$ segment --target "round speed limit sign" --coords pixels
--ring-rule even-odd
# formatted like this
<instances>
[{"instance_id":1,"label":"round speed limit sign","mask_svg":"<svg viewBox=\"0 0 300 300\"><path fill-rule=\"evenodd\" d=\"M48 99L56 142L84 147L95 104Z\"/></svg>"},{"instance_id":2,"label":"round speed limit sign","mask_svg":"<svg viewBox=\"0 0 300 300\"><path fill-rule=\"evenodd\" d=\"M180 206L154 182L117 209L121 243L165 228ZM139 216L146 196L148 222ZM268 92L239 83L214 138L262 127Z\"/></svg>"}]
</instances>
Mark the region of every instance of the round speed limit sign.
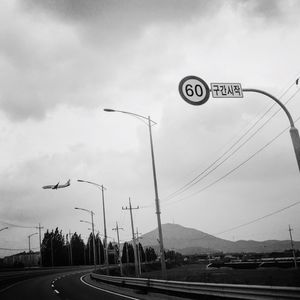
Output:
<instances>
[{"instance_id":1,"label":"round speed limit sign","mask_svg":"<svg viewBox=\"0 0 300 300\"><path fill-rule=\"evenodd\" d=\"M186 76L180 81L179 86L179 92L181 96L184 100L190 104L195 105L201 105L203 104L209 99L210 93L209 87L205 81L200 78L196 76Z\"/></svg>"}]
</instances>

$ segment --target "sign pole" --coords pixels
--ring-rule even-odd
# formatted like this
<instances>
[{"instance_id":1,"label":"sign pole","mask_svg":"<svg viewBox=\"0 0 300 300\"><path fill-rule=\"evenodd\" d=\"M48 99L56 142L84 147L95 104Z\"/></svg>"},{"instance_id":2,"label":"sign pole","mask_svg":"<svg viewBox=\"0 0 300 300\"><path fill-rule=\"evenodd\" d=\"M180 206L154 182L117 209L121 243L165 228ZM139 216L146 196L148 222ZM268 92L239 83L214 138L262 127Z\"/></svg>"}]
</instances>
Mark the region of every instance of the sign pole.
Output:
<instances>
[{"instance_id":1,"label":"sign pole","mask_svg":"<svg viewBox=\"0 0 300 300\"><path fill-rule=\"evenodd\" d=\"M262 94L270 98L276 102L283 109L287 116L289 120L290 124L290 134L292 141L293 146L296 157L297 162L299 171L300 171L300 139L298 129L294 126L294 122L290 113L281 101L272 95L262 90L256 89L243 89L244 92L254 92Z\"/></svg>"}]
</instances>

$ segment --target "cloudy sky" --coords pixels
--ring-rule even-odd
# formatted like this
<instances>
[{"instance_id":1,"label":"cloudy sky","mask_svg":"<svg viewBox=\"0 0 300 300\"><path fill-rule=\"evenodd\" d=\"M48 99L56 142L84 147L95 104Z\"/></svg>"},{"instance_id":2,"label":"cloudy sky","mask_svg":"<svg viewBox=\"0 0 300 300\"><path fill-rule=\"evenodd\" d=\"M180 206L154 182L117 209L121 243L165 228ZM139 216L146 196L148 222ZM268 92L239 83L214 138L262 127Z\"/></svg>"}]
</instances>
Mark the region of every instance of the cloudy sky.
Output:
<instances>
[{"instance_id":1,"label":"cloudy sky","mask_svg":"<svg viewBox=\"0 0 300 300\"><path fill-rule=\"evenodd\" d=\"M240 82L244 88L260 88L280 98L296 121L300 116L300 95L296 81L300 74L299 56L300 50L300 2L293 0L270 1L266 0L205 1L169 0L162 1L118 0L103 1L15 0L1 0L0 7L0 136L1 145L0 176L0 227L10 227L0 232L0 248L22 249L28 246L28 235L37 231L33 228L41 223L45 230L59 227L64 233L77 231L84 237L89 234L88 224L80 223L80 219L89 221L90 217L86 212L74 210L75 206L95 211L96 229L103 233L103 221L100 189L85 183L78 183L77 179L89 180L105 186L105 198L108 235L114 238L116 233L112 229L117 222L125 230L119 233L123 241L131 237L129 211L122 210L130 196L134 207L139 206L134 212L135 227L143 234L157 227L148 127L146 124L126 114L104 112L102 108L112 108L151 117L158 124L152 127L153 133L162 223L174 223L193 228L231 240L289 239L288 224L292 226L294 238L300 240L299 172L288 130L289 122L283 111L268 98L259 94L245 93L243 99L211 99L202 106L193 106L183 101L178 92L178 83L187 75L197 75L207 82ZM71 178L71 187L58 190L43 190L42 185L63 183ZM18 251L0 250L1 257ZM32 246L37 248L38 242L37 236L32 238Z\"/></svg>"}]
</instances>

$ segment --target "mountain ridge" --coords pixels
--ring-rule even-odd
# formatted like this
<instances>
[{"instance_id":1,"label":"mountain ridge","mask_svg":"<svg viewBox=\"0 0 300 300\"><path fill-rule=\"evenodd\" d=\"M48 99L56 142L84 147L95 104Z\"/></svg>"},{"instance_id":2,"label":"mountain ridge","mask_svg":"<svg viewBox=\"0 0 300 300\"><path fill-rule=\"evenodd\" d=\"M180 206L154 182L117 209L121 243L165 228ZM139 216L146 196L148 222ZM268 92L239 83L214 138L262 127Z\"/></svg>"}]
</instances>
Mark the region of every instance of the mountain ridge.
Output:
<instances>
[{"instance_id":1,"label":"mountain ridge","mask_svg":"<svg viewBox=\"0 0 300 300\"><path fill-rule=\"evenodd\" d=\"M181 226L183 225L167 223L162 225L164 244L164 249L175 250L183 254L195 254L221 252L225 253L244 252L277 252L291 249L290 240L269 240L263 241L245 240L231 241L213 236L197 229ZM158 231L157 228L141 236L143 246L150 246L156 248L158 247ZM294 245L295 249L300 249L300 242L294 240Z\"/></svg>"}]
</instances>

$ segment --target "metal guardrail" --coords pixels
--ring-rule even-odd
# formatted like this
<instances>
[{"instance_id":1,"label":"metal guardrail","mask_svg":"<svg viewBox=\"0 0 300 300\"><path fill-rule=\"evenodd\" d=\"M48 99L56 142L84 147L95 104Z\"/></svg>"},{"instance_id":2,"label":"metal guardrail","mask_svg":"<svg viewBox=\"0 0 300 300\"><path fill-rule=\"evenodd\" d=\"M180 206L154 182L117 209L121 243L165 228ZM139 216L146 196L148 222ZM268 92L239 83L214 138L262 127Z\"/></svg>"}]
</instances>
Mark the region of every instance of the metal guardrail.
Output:
<instances>
[{"instance_id":1,"label":"metal guardrail","mask_svg":"<svg viewBox=\"0 0 300 300\"><path fill-rule=\"evenodd\" d=\"M264 300L273 299L300 299L300 288L296 287L269 286L259 285L222 284L212 283L183 282L179 281L158 280L143 278L122 277L102 275L91 273L91 278L106 282L128 286L144 288L148 288L165 292L172 292L188 294L195 296L196 295L202 295L215 296L227 298L244 299L266 299Z\"/></svg>"}]
</instances>

